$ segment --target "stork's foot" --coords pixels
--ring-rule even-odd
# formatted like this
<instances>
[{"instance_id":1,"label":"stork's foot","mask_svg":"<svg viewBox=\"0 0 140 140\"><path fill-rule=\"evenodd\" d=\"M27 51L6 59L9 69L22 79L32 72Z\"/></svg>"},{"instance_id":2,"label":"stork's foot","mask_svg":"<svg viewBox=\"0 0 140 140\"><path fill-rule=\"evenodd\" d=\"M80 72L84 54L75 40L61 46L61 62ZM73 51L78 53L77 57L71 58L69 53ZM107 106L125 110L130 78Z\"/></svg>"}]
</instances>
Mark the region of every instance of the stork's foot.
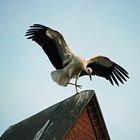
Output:
<instances>
[{"instance_id":1,"label":"stork's foot","mask_svg":"<svg viewBox=\"0 0 140 140\"><path fill-rule=\"evenodd\" d=\"M82 87L82 85L76 85L76 87L81 89Z\"/></svg>"},{"instance_id":2,"label":"stork's foot","mask_svg":"<svg viewBox=\"0 0 140 140\"><path fill-rule=\"evenodd\" d=\"M81 90L82 86L83 85L76 85L72 83L68 83L71 85L73 85L77 87L75 88L80 88Z\"/></svg>"}]
</instances>

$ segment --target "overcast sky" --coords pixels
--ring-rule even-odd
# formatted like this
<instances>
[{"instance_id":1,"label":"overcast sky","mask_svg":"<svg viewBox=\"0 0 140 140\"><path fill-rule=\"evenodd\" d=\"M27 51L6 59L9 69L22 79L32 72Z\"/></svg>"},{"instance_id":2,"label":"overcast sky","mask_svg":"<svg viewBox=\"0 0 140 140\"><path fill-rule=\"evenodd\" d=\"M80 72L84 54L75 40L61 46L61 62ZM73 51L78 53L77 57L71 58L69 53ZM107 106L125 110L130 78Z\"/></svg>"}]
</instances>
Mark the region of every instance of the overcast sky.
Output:
<instances>
[{"instance_id":1,"label":"overcast sky","mask_svg":"<svg viewBox=\"0 0 140 140\"><path fill-rule=\"evenodd\" d=\"M119 87L111 85L109 82L102 78L94 77L92 83L89 79L89 77L83 77L77 82L83 85L82 90L90 89L95 90L110 136L112 140L136 140L140 139L140 61L140 0L69 0L39 0L23 0L0 0L0 135L11 125L12 125L64 99L75 94L75 88L71 86L66 88L58 86L57 84L52 81L50 74L54 69L47 57L40 47L29 39L28 41L24 35L29 26L35 23L39 23L50 27L62 33L69 46L78 54L84 57L90 57L96 55L104 55L108 57L125 68L130 73L130 78L127 83Z\"/></svg>"}]
</instances>

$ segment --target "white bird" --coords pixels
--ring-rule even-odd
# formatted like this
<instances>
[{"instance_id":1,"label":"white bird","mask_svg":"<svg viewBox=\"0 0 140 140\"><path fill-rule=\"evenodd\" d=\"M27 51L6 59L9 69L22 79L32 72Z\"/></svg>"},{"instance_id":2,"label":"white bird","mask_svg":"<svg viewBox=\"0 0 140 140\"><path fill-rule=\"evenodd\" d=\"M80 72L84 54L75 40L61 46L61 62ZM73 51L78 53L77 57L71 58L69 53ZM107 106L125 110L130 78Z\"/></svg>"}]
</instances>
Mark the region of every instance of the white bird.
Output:
<instances>
[{"instance_id":1,"label":"white bird","mask_svg":"<svg viewBox=\"0 0 140 140\"><path fill-rule=\"evenodd\" d=\"M53 65L56 69L56 70L51 72L51 76L54 82L61 86L65 86L65 88L68 84L75 85L76 91L77 92L78 92L77 87L80 87L80 85L77 85L77 81L79 77L86 75L89 75L91 81L92 79L92 75L96 75L101 77L106 78L107 81L108 79L113 86L114 82L119 86L120 81L123 85L125 80L126 81L128 80L125 78L129 78L128 73L126 70L108 58L104 56L98 56L87 59L81 57L73 53L66 43L63 37L59 32L52 29L48 27L38 24L33 24L35 25L29 27L31 28L26 32L25 36L28 36L27 39L31 39L39 44L47 55L49 59ZM76 79L74 84L70 82L72 78Z\"/></svg>"}]
</instances>

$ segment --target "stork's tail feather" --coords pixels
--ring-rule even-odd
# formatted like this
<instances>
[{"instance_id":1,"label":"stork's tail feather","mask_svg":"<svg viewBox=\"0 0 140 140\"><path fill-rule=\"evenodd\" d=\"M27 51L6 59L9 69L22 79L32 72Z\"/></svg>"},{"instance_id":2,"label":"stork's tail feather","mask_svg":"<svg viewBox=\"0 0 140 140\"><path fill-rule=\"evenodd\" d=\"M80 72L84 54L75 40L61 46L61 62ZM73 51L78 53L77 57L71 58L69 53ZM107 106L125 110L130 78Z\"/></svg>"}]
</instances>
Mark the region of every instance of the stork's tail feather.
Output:
<instances>
[{"instance_id":1,"label":"stork's tail feather","mask_svg":"<svg viewBox=\"0 0 140 140\"><path fill-rule=\"evenodd\" d=\"M57 71L52 71L51 74L51 76L54 82L55 82L59 85L61 86L65 86L66 87L69 83L71 79L70 79L68 75L63 72L63 70L55 70Z\"/></svg>"}]
</instances>

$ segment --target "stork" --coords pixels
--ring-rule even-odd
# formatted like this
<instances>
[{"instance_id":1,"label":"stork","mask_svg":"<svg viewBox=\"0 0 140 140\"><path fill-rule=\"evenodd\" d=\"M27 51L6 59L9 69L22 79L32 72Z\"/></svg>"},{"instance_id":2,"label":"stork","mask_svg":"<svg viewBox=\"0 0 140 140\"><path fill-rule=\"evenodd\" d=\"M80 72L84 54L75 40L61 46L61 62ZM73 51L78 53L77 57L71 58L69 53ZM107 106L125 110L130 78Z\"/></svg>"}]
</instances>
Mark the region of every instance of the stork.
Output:
<instances>
[{"instance_id":1,"label":"stork","mask_svg":"<svg viewBox=\"0 0 140 140\"><path fill-rule=\"evenodd\" d=\"M51 76L54 82L56 82L58 85L66 87L70 84L75 86L76 92L78 92L77 88L79 87L80 88L82 86L77 84L77 82L78 78L83 76L85 75L89 75L90 79L91 81L92 79L92 75L96 75L104 78L109 81L113 86L115 82L115 84L119 87L119 82L123 84L125 80L126 82L128 77L129 79L128 73L126 70L119 65L108 58L104 56L99 56L93 57L89 59L86 59L77 55L69 48L62 35L62 34L57 31L43 25L37 24L33 24L27 31L25 35L26 37L27 35L27 39L31 39L40 45L48 57L52 64L52 65L57 69L51 72ZM76 78L75 83L70 82L72 78Z\"/></svg>"}]
</instances>

